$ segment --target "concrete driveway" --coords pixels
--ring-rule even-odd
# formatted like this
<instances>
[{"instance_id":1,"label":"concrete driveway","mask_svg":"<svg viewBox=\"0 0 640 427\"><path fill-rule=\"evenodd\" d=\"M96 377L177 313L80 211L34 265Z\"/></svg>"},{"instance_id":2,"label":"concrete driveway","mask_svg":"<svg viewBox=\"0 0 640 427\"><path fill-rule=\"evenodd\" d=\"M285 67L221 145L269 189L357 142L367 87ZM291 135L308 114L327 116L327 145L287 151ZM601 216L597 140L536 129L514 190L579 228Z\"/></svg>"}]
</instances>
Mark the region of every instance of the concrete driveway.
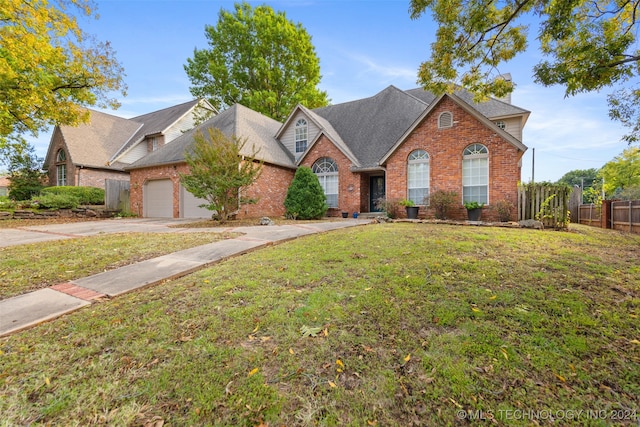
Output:
<instances>
[{"instance_id":1,"label":"concrete driveway","mask_svg":"<svg viewBox=\"0 0 640 427\"><path fill-rule=\"evenodd\" d=\"M5 247L33 243L103 234L134 232L147 232L160 233L175 232L202 231L202 229L176 228L170 228L170 226L185 223L197 221L192 219L144 218L115 218L103 220L34 226L6 229L0 229L0 247ZM213 231L222 230L222 228L213 229Z\"/></svg>"}]
</instances>

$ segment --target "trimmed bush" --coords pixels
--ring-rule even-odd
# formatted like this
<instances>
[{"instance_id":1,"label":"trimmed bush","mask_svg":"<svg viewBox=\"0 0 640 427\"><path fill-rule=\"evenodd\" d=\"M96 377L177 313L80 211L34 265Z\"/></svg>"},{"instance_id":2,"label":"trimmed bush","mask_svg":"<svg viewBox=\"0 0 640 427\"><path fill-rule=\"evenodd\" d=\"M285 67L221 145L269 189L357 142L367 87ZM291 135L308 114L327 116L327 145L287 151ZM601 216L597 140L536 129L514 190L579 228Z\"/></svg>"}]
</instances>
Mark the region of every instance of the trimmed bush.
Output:
<instances>
[{"instance_id":1,"label":"trimmed bush","mask_svg":"<svg viewBox=\"0 0 640 427\"><path fill-rule=\"evenodd\" d=\"M324 216L328 209L324 192L317 177L309 167L301 166L297 170L293 180L288 190L284 203L287 216L296 219L318 219Z\"/></svg>"},{"instance_id":2,"label":"trimmed bush","mask_svg":"<svg viewBox=\"0 0 640 427\"><path fill-rule=\"evenodd\" d=\"M62 186L61 186L56 186L52 187L47 187L42 189L40 193L42 195L50 195L48 194L57 195L70 196L78 200L79 205L100 205L104 204L105 198L105 193L104 189L93 187Z\"/></svg>"},{"instance_id":3,"label":"trimmed bush","mask_svg":"<svg viewBox=\"0 0 640 427\"><path fill-rule=\"evenodd\" d=\"M75 209L81 204L79 198L71 194L60 194L44 193L39 196L32 199L32 206L37 203L37 207L41 209Z\"/></svg>"}]
</instances>

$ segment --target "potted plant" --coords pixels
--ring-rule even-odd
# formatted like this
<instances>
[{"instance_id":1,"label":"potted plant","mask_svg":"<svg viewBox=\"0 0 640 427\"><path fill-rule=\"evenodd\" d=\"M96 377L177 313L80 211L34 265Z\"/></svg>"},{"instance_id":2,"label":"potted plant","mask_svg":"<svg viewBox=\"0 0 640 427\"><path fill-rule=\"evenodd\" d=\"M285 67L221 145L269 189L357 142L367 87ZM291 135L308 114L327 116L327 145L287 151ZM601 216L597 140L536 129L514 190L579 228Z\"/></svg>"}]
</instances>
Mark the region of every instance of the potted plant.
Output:
<instances>
[{"instance_id":1,"label":"potted plant","mask_svg":"<svg viewBox=\"0 0 640 427\"><path fill-rule=\"evenodd\" d=\"M470 202L466 202L465 201L464 206L467 210L468 216L469 221L479 221L481 216L482 210L484 203L481 203L474 201Z\"/></svg>"},{"instance_id":2,"label":"potted plant","mask_svg":"<svg viewBox=\"0 0 640 427\"><path fill-rule=\"evenodd\" d=\"M408 199L404 199L399 202L399 205L404 206L406 211L407 217L409 219L416 219L418 218L419 206L416 206L414 202L412 200Z\"/></svg>"}]
</instances>

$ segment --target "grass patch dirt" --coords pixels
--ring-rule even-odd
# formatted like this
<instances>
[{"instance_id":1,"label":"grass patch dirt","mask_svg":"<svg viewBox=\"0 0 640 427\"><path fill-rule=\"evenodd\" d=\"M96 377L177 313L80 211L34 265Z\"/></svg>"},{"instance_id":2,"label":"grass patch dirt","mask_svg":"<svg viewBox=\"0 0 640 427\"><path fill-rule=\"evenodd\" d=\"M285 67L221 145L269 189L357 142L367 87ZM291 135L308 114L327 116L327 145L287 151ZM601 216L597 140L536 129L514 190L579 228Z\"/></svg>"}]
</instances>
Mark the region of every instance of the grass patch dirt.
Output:
<instances>
[{"instance_id":1,"label":"grass patch dirt","mask_svg":"<svg viewBox=\"0 0 640 427\"><path fill-rule=\"evenodd\" d=\"M637 426L640 409L640 237L578 226L564 232L401 223L372 225L309 236L234 258L185 277L92 306L43 325L0 340L0 425L146 425L295 426L320 425L351 426L544 425Z\"/></svg>"},{"instance_id":2,"label":"grass patch dirt","mask_svg":"<svg viewBox=\"0 0 640 427\"><path fill-rule=\"evenodd\" d=\"M91 275L173 252L233 237L238 233L220 233L214 232L194 233L131 233L78 238L0 248L0 300L63 282Z\"/></svg>"}]
</instances>

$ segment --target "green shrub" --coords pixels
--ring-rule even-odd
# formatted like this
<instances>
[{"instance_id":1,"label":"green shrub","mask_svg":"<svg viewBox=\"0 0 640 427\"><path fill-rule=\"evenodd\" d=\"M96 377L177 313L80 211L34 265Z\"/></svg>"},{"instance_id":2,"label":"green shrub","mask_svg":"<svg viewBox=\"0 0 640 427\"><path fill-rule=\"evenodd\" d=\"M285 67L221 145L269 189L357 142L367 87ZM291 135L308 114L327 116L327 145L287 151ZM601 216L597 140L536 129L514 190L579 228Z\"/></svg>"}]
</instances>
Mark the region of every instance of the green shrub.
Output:
<instances>
[{"instance_id":1,"label":"green shrub","mask_svg":"<svg viewBox=\"0 0 640 427\"><path fill-rule=\"evenodd\" d=\"M287 216L297 219L317 219L322 217L326 214L328 207L326 201L326 197L317 177L309 167L301 166L297 170L293 180L288 190L284 203Z\"/></svg>"},{"instance_id":2,"label":"green shrub","mask_svg":"<svg viewBox=\"0 0 640 427\"><path fill-rule=\"evenodd\" d=\"M40 193L43 195L51 194L58 195L66 195L74 197L79 200L79 205L100 205L104 204L105 197L105 193L104 189L93 187L62 186L61 186L56 186L52 187L47 187L42 189Z\"/></svg>"},{"instance_id":3,"label":"green shrub","mask_svg":"<svg viewBox=\"0 0 640 427\"><path fill-rule=\"evenodd\" d=\"M435 217L438 219L447 219L450 210L456 202L458 198L457 192L451 191L437 190L432 193L429 197L429 206L434 209L435 213Z\"/></svg>"},{"instance_id":4,"label":"green shrub","mask_svg":"<svg viewBox=\"0 0 640 427\"><path fill-rule=\"evenodd\" d=\"M16 202L12 200L7 196L0 196L0 209L14 209L16 206Z\"/></svg>"},{"instance_id":5,"label":"green shrub","mask_svg":"<svg viewBox=\"0 0 640 427\"><path fill-rule=\"evenodd\" d=\"M41 209L72 209L76 208L81 204L79 198L71 194L62 194L44 193L39 196L32 199L32 206L37 204L37 207Z\"/></svg>"}]
</instances>

